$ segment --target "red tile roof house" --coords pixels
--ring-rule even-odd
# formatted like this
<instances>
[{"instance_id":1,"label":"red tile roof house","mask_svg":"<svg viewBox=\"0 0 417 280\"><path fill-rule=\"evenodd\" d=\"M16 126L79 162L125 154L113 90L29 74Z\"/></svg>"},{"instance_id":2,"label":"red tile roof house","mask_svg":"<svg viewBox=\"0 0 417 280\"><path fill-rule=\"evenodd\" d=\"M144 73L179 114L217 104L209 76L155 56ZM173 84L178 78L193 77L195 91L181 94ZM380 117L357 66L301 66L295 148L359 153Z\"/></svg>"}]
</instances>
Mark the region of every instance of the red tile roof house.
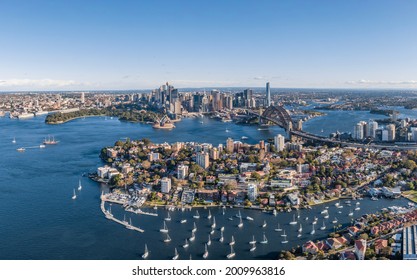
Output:
<instances>
[{"instance_id":1,"label":"red tile roof house","mask_svg":"<svg viewBox=\"0 0 417 280\"><path fill-rule=\"evenodd\" d=\"M387 246L388 248L388 241L383 239L377 239L379 240L375 240L374 244L375 252L376 254L380 254L382 249L386 248Z\"/></svg>"},{"instance_id":2,"label":"red tile roof house","mask_svg":"<svg viewBox=\"0 0 417 280\"><path fill-rule=\"evenodd\" d=\"M364 260L365 256L366 246L366 240L364 239L360 239L355 241L355 253L359 261L360 260Z\"/></svg>"},{"instance_id":3,"label":"red tile roof house","mask_svg":"<svg viewBox=\"0 0 417 280\"><path fill-rule=\"evenodd\" d=\"M355 226L352 226L348 228L349 233L350 233L354 236L356 236L360 233L360 229L359 228Z\"/></svg>"},{"instance_id":4,"label":"red tile roof house","mask_svg":"<svg viewBox=\"0 0 417 280\"><path fill-rule=\"evenodd\" d=\"M316 245L319 251L320 250L325 251L325 252L329 250L330 248L326 242L324 241L318 241Z\"/></svg>"},{"instance_id":5,"label":"red tile roof house","mask_svg":"<svg viewBox=\"0 0 417 280\"><path fill-rule=\"evenodd\" d=\"M347 251L343 252L340 256L340 260L356 260L356 255L351 251Z\"/></svg>"},{"instance_id":6,"label":"red tile roof house","mask_svg":"<svg viewBox=\"0 0 417 280\"><path fill-rule=\"evenodd\" d=\"M326 239L326 242L328 246L332 249L338 249L343 246L343 244L339 242L336 238L330 238Z\"/></svg>"},{"instance_id":7,"label":"red tile roof house","mask_svg":"<svg viewBox=\"0 0 417 280\"><path fill-rule=\"evenodd\" d=\"M313 241L309 241L304 244L303 244L302 248L303 252L306 252L312 254L317 254L318 250L319 250L315 243Z\"/></svg>"}]
</instances>

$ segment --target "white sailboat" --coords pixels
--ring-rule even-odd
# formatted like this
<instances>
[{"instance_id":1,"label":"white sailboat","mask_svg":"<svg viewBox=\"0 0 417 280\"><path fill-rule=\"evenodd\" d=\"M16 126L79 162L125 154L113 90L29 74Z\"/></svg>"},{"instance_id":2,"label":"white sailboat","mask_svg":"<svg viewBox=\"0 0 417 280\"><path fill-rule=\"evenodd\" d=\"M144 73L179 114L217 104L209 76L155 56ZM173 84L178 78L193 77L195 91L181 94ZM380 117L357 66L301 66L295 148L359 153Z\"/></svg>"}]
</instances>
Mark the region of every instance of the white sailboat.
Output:
<instances>
[{"instance_id":1,"label":"white sailboat","mask_svg":"<svg viewBox=\"0 0 417 280\"><path fill-rule=\"evenodd\" d=\"M179 258L179 254L176 248L175 249L174 253L175 251L174 256L172 259L173 260L177 260Z\"/></svg>"},{"instance_id":2,"label":"white sailboat","mask_svg":"<svg viewBox=\"0 0 417 280\"><path fill-rule=\"evenodd\" d=\"M167 232L166 237L164 240L165 243L171 242L171 239L168 233Z\"/></svg>"},{"instance_id":3,"label":"white sailboat","mask_svg":"<svg viewBox=\"0 0 417 280\"><path fill-rule=\"evenodd\" d=\"M256 244L256 241L254 236L253 234L253 238L250 242L249 240L249 244Z\"/></svg>"},{"instance_id":4,"label":"white sailboat","mask_svg":"<svg viewBox=\"0 0 417 280\"><path fill-rule=\"evenodd\" d=\"M236 213L236 217L238 218L241 218L242 216L240 210L239 211L237 215Z\"/></svg>"},{"instance_id":5,"label":"white sailboat","mask_svg":"<svg viewBox=\"0 0 417 280\"><path fill-rule=\"evenodd\" d=\"M314 223L312 226L312 231L310 233L311 235L315 234L315 232Z\"/></svg>"},{"instance_id":6,"label":"white sailboat","mask_svg":"<svg viewBox=\"0 0 417 280\"><path fill-rule=\"evenodd\" d=\"M12 141L13 144L17 143L16 142L15 136Z\"/></svg>"},{"instance_id":7,"label":"white sailboat","mask_svg":"<svg viewBox=\"0 0 417 280\"><path fill-rule=\"evenodd\" d=\"M198 210L196 210L196 214L192 217L194 218L197 219L201 218L200 217Z\"/></svg>"},{"instance_id":8,"label":"white sailboat","mask_svg":"<svg viewBox=\"0 0 417 280\"><path fill-rule=\"evenodd\" d=\"M188 248L189 247L189 243L187 239L185 239L185 243L183 244L183 248Z\"/></svg>"},{"instance_id":9,"label":"white sailboat","mask_svg":"<svg viewBox=\"0 0 417 280\"><path fill-rule=\"evenodd\" d=\"M281 234L282 237L286 237L287 236L285 231L284 229L283 234Z\"/></svg>"},{"instance_id":10,"label":"white sailboat","mask_svg":"<svg viewBox=\"0 0 417 280\"><path fill-rule=\"evenodd\" d=\"M296 236L299 238L303 235L300 233Z\"/></svg>"},{"instance_id":11,"label":"white sailboat","mask_svg":"<svg viewBox=\"0 0 417 280\"><path fill-rule=\"evenodd\" d=\"M183 219L179 222L182 224L186 223L188 221L185 219Z\"/></svg>"},{"instance_id":12,"label":"white sailboat","mask_svg":"<svg viewBox=\"0 0 417 280\"><path fill-rule=\"evenodd\" d=\"M277 215L277 211L278 210L274 209L272 214L275 216Z\"/></svg>"},{"instance_id":13,"label":"white sailboat","mask_svg":"<svg viewBox=\"0 0 417 280\"><path fill-rule=\"evenodd\" d=\"M220 234L221 232L221 238L220 236L219 242L223 242L224 240L223 232L221 230Z\"/></svg>"},{"instance_id":14,"label":"white sailboat","mask_svg":"<svg viewBox=\"0 0 417 280\"><path fill-rule=\"evenodd\" d=\"M73 191L73 194L72 198L73 200L77 198L77 196L75 192L75 188Z\"/></svg>"},{"instance_id":15,"label":"white sailboat","mask_svg":"<svg viewBox=\"0 0 417 280\"><path fill-rule=\"evenodd\" d=\"M299 226L298 232L301 233L302 231L302 224L300 222L300 228Z\"/></svg>"},{"instance_id":16,"label":"white sailboat","mask_svg":"<svg viewBox=\"0 0 417 280\"><path fill-rule=\"evenodd\" d=\"M78 191L81 191L82 188L81 181L80 179L79 182Z\"/></svg>"},{"instance_id":17,"label":"white sailboat","mask_svg":"<svg viewBox=\"0 0 417 280\"><path fill-rule=\"evenodd\" d=\"M205 251L203 255L203 258L206 259L207 258L209 253L208 252L207 244L205 244Z\"/></svg>"},{"instance_id":18,"label":"white sailboat","mask_svg":"<svg viewBox=\"0 0 417 280\"><path fill-rule=\"evenodd\" d=\"M216 221L214 216L213 218L213 222L211 226L212 230L213 229L216 227Z\"/></svg>"},{"instance_id":19,"label":"white sailboat","mask_svg":"<svg viewBox=\"0 0 417 280\"><path fill-rule=\"evenodd\" d=\"M316 224L318 219L315 217L312 223L314 226Z\"/></svg>"},{"instance_id":20,"label":"white sailboat","mask_svg":"<svg viewBox=\"0 0 417 280\"><path fill-rule=\"evenodd\" d=\"M266 237L265 233L263 233L263 238L259 243L263 244L267 244L268 242L267 238Z\"/></svg>"},{"instance_id":21,"label":"white sailboat","mask_svg":"<svg viewBox=\"0 0 417 280\"><path fill-rule=\"evenodd\" d=\"M351 208L350 211L348 215L349 216L353 216L354 213L353 212Z\"/></svg>"},{"instance_id":22,"label":"white sailboat","mask_svg":"<svg viewBox=\"0 0 417 280\"><path fill-rule=\"evenodd\" d=\"M210 210L209 209L207 219L211 219L212 215Z\"/></svg>"},{"instance_id":23,"label":"white sailboat","mask_svg":"<svg viewBox=\"0 0 417 280\"><path fill-rule=\"evenodd\" d=\"M335 216L335 219L331 222L334 224L335 224L339 221L338 220Z\"/></svg>"},{"instance_id":24,"label":"white sailboat","mask_svg":"<svg viewBox=\"0 0 417 280\"><path fill-rule=\"evenodd\" d=\"M163 221L163 228L160 229L160 232L164 233L168 233L168 229L165 221Z\"/></svg>"},{"instance_id":25,"label":"white sailboat","mask_svg":"<svg viewBox=\"0 0 417 280\"><path fill-rule=\"evenodd\" d=\"M195 235L193 231L192 234L192 235L189 239L190 242L193 242L195 239Z\"/></svg>"},{"instance_id":26,"label":"white sailboat","mask_svg":"<svg viewBox=\"0 0 417 280\"><path fill-rule=\"evenodd\" d=\"M295 215L293 215L293 220L288 224L292 225L296 225L297 223L296 218L295 220Z\"/></svg>"},{"instance_id":27,"label":"white sailboat","mask_svg":"<svg viewBox=\"0 0 417 280\"><path fill-rule=\"evenodd\" d=\"M225 228L224 227L223 225L220 229L221 232L223 232Z\"/></svg>"},{"instance_id":28,"label":"white sailboat","mask_svg":"<svg viewBox=\"0 0 417 280\"><path fill-rule=\"evenodd\" d=\"M104 211L106 212L106 218L110 218L114 216L113 215L111 212L111 206L110 204L108 210ZM73 199L75 199L74 196ZM75 190L74 191L75 193Z\"/></svg>"},{"instance_id":29,"label":"white sailboat","mask_svg":"<svg viewBox=\"0 0 417 280\"><path fill-rule=\"evenodd\" d=\"M250 252L252 252L256 250L256 246L255 243L253 243L251 249L250 247Z\"/></svg>"},{"instance_id":30,"label":"white sailboat","mask_svg":"<svg viewBox=\"0 0 417 280\"><path fill-rule=\"evenodd\" d=\"M264 228L268 225L267 224L265 220L264 221L262 225L263 229Z\"/></svg>"},{"instance_id":31,"label":"white sailboat","mask_svg":"<svg viewBox=\"0 0 417 280\"><path fill-rule=\"evenodd\" d=\"M193 233L197 231L197 228L195 222L194 222L192 231Z\"/></svg>"},{"instance_id":32,"label":"white sailboat","mask_svg":"<svg viewBox=\"0 0 417 280\"><path fill-rule=\"evenodd\" d=\"M358 211L360 210L360 207L358 206L353 210Z\"/></svg>"},{"instance_id":33,"label":"white sailboat","mask_svg":"<svg viewBox=\"0 0 417 280\"><path fill-rule=\"evenodd\" d=\"M275 228L275 231L279 232L282 231L282 227L281 229L279 222L277 228Z\"/></svg>"},{"instance_id":34,"label":"white sailboat","mask_svg":"<svg viewBox=\"0 0 417 280\"><path fill-rule=\"evenodd\" d=\"M208 240L206 244L209 246L211 245L211 238L209 234L208 236Z\"/></svg>"},{"instance_id":35,"label":"white sailboat","mask_svg":"<svg viewBox=\"0 0 417 280\"><path fill-rule=\"evenodd\" d=\"M229 244L229 245L233 246L235 243L234 237L232 234L231 241Z\"/></svg>"},{"instance_id":36,"label":"white sailboat","mask_svg":"<svg viewBox=\"0 0 417 280\"><path fill-rule=\"evenodd\" d=\"M167 221L171 221L171 217L169 213L168 211L167 216L164 220Z\"/></svg>"},{"instance_id":37,"label":"white sailboat","mask_svg":"<svg viewBox=\"0 0 417 280\"><path fill-rule=\"evenodd\" d=\"M326 228L324 220L323 219L323 224L320 228L320 230L325 230Z\"/></svg>"},{"instance_id":38,"label":"white sailboat","mask_svg":"<svg viewBox=\"0 0 417 280\"><path fill-rule=\"evenodd\" d=\"M239 228L243 227L243 223L241 215L239 219L240 219L240 221L238 225Z\"/></svg>"},{"instance_id":39,"label":"white sailboat","mask_svg":"<svg viewBox=\"0 0 417 280\"><path fill-rule=\"evenodd\" d=\"M145 249L143 255L142 253L142 258L145 259L148 257L149 253L147 246L147 244L145 244Z\"/></svg>"},{"instance_id":40,"label":"white sailboat","mask_svg":"<svg viewBox=\"0 0 417 280\"><path fill-rule=\"evenodd\" d=\"M281 241L281 243L286 244L284 243L288 243L288 241L286 237L285 235L284 240Z\"/></svg>"},{"instance_id":41,"label":"white sailboat","mask_svg":"<svg viewBox=\"0 0 417 280\"><path fill-rule=\"evenodd\" d=\"M236 254L235 253L233 249L233 245L230 245L231 250L229 254L227 256L228 259L234 258Z\"/></svg>"}]
</instances>

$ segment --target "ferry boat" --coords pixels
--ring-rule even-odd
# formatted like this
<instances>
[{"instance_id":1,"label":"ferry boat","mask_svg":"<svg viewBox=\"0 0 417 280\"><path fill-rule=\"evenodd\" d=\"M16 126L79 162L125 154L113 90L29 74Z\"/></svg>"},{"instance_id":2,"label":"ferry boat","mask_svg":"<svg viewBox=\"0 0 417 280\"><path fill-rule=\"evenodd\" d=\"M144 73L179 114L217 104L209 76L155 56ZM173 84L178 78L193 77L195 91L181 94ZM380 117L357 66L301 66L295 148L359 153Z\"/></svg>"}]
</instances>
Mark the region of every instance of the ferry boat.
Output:
<instances>
[{"instance_id":1,"label":"ferry boat","mask_svg":"<svg viewBox=\"0 0 417 280\"><path fill-rule=\"evenodd\" d=\"M142 258L145 259L148 257L149 253L147 246L147 244L145 244L145 249L143 255L142 253Z\"/></svg>"}]
</instances>

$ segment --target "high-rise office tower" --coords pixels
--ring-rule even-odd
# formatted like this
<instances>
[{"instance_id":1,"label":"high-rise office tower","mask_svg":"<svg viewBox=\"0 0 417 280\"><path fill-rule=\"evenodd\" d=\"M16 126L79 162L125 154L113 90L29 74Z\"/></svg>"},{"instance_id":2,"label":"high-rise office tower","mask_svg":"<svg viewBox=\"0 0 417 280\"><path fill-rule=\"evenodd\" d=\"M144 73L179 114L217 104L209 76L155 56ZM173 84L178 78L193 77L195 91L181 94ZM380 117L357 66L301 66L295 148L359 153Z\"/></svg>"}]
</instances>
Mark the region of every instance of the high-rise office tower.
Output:
<instances>
[{"instance_id":1,"label":"high-rise office tower","mask_svg":"<svg viewBox=\"0 0 417 280\"><path fill-rule=\"evenodd\" d=\"M267 103L267 107L271 106L271 102L270 89L270 84L268 81L266 84L266 95Z\"/></svg>"}]
</instances>

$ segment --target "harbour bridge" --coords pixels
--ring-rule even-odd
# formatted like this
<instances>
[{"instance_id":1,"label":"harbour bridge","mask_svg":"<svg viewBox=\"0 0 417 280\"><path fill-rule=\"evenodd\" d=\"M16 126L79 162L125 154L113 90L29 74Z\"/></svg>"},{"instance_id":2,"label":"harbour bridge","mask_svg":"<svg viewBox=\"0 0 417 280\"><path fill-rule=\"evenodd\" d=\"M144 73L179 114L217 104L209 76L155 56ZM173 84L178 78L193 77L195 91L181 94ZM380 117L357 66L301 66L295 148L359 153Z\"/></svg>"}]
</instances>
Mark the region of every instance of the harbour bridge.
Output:
<instances>
[{"instance_id":1,"label":"harbour bridge","mask_svg":"<svg viewBox=\"0 0 417 280\"><path fill-rule=\"evenodd\" d=\"M302 130L298 125L294 127L294 123L290 115L286 109L281 105L277 106L270 106L264 111L256 112L248 109L248 113L259 117L260 124L267 124L272 123L281 127L285 129L289 139L293 141L302 139L311 141L316 142L328 144L335 144L343 146L357 147L372 148L384 149L399 150L417 150L417 145L398 145L367 143L362 143L343 141L332 139L325 137L313 134L307 132Z\"/></svg>"}]
</instances>

